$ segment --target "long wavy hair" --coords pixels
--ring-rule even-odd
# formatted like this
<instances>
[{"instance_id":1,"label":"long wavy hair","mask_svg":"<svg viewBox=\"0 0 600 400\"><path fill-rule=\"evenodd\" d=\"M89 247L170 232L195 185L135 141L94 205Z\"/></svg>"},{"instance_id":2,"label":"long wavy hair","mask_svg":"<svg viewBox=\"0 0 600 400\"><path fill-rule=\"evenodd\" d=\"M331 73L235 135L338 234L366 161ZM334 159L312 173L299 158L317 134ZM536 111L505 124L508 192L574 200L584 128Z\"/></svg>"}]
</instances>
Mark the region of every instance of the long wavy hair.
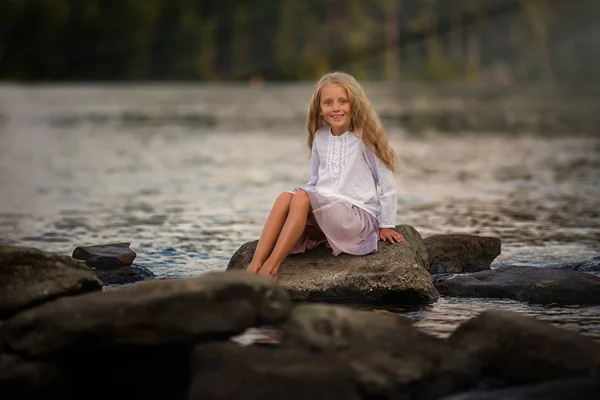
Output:
<instances>
[{"instance_id":1,"label":"long wavy hair","mask_svg":"<svg viewBox=\"0 0 600 400\"><path fill-rule=\"evenodd\" d=\"M390 145L386 134L379 119L362 88L355 78L348 74L341 72L333 72L325 75L317 82L310 101L306 126L308 133L307 139L309 150L312 150L315 135L318 129L328 124L321 115L320 110L320 96L322 88L329 84L338 84L344 87L347 91L351 107L350 124L350 128L354 134L361 138L365 143L376 155L391 171L395 171L396 165L396 156L393 149Z\"/></svg>"}]
</instances>

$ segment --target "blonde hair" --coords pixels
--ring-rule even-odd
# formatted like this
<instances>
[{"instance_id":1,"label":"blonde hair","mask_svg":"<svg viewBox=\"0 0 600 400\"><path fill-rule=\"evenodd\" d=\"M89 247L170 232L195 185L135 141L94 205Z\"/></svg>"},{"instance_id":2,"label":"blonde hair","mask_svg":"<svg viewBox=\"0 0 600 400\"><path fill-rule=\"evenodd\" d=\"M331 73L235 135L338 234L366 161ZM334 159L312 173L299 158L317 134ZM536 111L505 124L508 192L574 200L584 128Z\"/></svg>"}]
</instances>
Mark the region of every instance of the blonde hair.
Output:
<instances>
[{"instance_id":1,"label":"blonde hair","mask_svg":"<svg viewBox=\"0 0 600 400\"><path fill-rule=\"evenodd\" d=\"M376 155L391 171L395 171L396 165L396 157L394 151L390 145L386 134L379 119L362 88L355 78L348 74L341 72L333 72L325 75L317 82L310 101L306 126L308 133L308 142L309 150L312 150L313 143L315 135L318 129L327 124L320 112L320 94L323 87L330 84L338 84L344 87L347 91L351 107L350 127L354 134L361 138L365 143Z\"/></svg>"}]
</instances>

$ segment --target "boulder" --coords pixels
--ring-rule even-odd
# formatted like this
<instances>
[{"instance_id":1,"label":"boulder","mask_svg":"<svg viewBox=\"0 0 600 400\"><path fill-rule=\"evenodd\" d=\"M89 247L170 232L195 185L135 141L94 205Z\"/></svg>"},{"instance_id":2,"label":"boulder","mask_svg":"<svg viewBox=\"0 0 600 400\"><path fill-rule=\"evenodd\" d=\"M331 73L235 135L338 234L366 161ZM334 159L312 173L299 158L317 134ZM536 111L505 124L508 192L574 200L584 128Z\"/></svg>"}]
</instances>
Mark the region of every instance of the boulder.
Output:
<instances>
[{"instance_id":1,"label":"boulder","mask_svg":"<svg viewBox=\"0 0 600 400\"><path fill-rule=\"evenodd\" d=\"M391 244L386 242L379 242L377 252L363 256L355 256L344 254L334 257L329 249L322 246L301 254L288 256L280 266L277 282L286 289L294 300L351 303L388 304L412 304L429 303L436 300L439 296L428 270L427 252L420 234L413 228L407 225L397 225L396 230L402 234L406 240L402 243ZM252 259L257 243L253 241L242 245L230 259L227 270L245 269Z\"/></svg>"},{"instance_id":2,"label":"boulder","mask_svg":"<svg viewBox=\"0 0 600 400\"><path fill-rule=\"evenodd\" d=\"M116 243L112 244L87 246L79 246L73 251L72 258L85 261L90 267L105 271L113 269L118 269L122 267L131 265L136 256L135 252L129 248L130 243Z\"/></svg>"},{"instance_id":3,"label":"boulder","mask_svg":"<svg viewBox=\"0 0 600 400\"><path fill-rule=\"evenodd\" d=\"M356 310L342 306L315 304L305 304L294 307L288 321L283 325L282 346L313 351L318 354L328 354L348 364L353 370L354 378L367 398L435 399L442 395L473 386L479 378L479 364L461 350L457 350L442 340L420 332L414 328L408 318Z\"/></svg>"},{"instance_id":4,"label":"boulder","mask_svg":"<svg viewBox=\"0 0 600 400\"><path fill-rule=\"evenodd\" d=\"M501 252L501 241L497 238L463 234L444 234L431 236L424 239L425 246L427 250L429 263L429 272L433 274L444 273L462 273L475 272L485 270L489 270L492 262Z\"/></svg>"},{"instance_id":5,"label":"boulder","mask_svg":"<svg viewBox=\"0 0 600 400\"><path fill-rule=\"evenodd\" d=\"M102 283L94 274L88 266L67 256L46 252L35 248L0 245L0 319L6 319L18 312L64 296L71 296L102 289Z\"/></svg>"},{"instance_id":6,"label":"boulder","mask_svg":"<svg viewBox=\"0 0 600 400\"><path fill-rule=\"evenodd\" d=\"M210 343L198 345L195 349L192 358L191 376L192 376L188 399L193 400L243 399L247 400L278 399L294 400L315 399L329 400L338 399L358 400L363 398L358 391L354 383L350 367L333 357L321 354L315 354L297 349L290 349L255 347L244 347L231 343Z\"/></svg>"},{"instance_id":7,"label":"boulder","mask_svg":"<svg viewBox=\"0 0 600 400\"><path fill-rule=\"evenodd\" d=\"M522 384L549 381L562 378L600 375L600 344L592 339L573 331L556 327L546 322L533 319L515 312L496 310L488 310L461 324L449 337L448 343L481 362L485 376L498 378L512 384Z\"/></svg>"},{"instance_id":8,"label":"boulder","mask_svg":"<svg viewBox=\"0 0 600 400\"><path fill-rule=\"evenodd\" d=\"M54 355L65 357L72 355L99 352L111 347L136 346L154 346L167 343L202 338L224 338L240 333L249 327L263 324L278 323L288 315L291 305L288 294L271 279L237 270L237 272L210 272L195 278L148 281L113 290L60 299L33 309L23 311L4 323L1 346L27 357L50 357Z\"/></svg>"},{"instance_id":9,"label":"boulder","mask_svg":"<svg viewBox=\"0 0 600 400\"><path fill-rule=\"evenodd\" d=\"M506 298L537 304L578 305L591 305L600 304L600 278L586 273L564 270L525 266L510 266L487 271L482 271L449 279L436 284L437 289L445 296L468 297Z\"/></svg>"}]
</instances>

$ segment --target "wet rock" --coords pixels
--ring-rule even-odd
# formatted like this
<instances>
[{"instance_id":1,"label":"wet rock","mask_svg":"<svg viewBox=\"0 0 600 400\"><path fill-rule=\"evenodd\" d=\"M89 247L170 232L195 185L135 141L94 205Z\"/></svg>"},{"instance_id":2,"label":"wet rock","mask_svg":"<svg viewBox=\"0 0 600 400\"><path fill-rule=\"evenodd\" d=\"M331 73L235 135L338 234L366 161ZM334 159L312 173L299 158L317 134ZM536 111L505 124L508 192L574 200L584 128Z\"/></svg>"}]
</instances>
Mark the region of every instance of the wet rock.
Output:
<instances>
[{"instance_id":1,"label":"wet rock","mask_svg":"<svg viewBox=\"0 0 600 400\"><path fill-rule=\"evenodd\" d=\"M571 270L583 272L600 272L600 256L588 260L559 264L554 265L550 265L549 268L563 269L567 270Z\"/></svg>"},{"instance_id":2,"label":"wet rock","mask_svg":"<svg viewBox=\"0 0 600 400\"><path fill-rule=\"evenodd\" d=\"M73 251L72 258L85 261L89 266L103 271L114 269L119 269L125 266L131 265L136 256L135 252L129 248L130 243L117 243L112 244L89 246L79 246Z\"/></svg>"},{"instance_id":3,"label":"wet rock","mask_svg":"<svg viewBox=\"0 0 600 400\"><path fill-rule=\"evenodd\" d=\"M489 270L492 262L501 252L501 241L497 238L463 234L446 234L442 235L436 235L423 239L428 253L429 265L429 270L431 274L442 273L462 273Z\"/></svg>"},{"instance_id":4,"label":"wet rock","mask_svg":"<svg viewBox=\"0 0 600 400\"><path fill-rule=\"evenodd\" d=\"M485 375L501 379L512 384L518 384L548 381L568 377L600 375L600 344L592 339L570 330L562 329L543 321L539 321L515 312L496 310L488 310L461 324L447 340L453 346L480 361Z\"/></svg>"},{"instance_id":5,"label":"wet rock","mask_svg":"<svg viewBox=\"0 0 600 400\"><path fill-rule=\"evenodd\" d=\"M298 305L293 309L289 319L283 326L282 346L313 351L318 354L327 354L349 364L353 371L354 377L366 398L385 398L430 399L472 386L478 380L480 370L477 362L468 356L461 350L457 350L442 340L420 332L413 327L409 319L357 310L341 306L313 304Z\"/></svg>"},{"instance_id":6,"label":"wet rock","mask_svg":"<svg viewBox=\"0 0 600 400\"><path fill-rule=\"evenodd\" d=\"M437 289L445 296L488 298L505 298L537 304L574 305L591 305L600 304L600 278L589 274L573 271L525 266L509 266L488 271L483 271L456 277L436 284Z\"/></svg>"},{"instance_id":7,"label":"wet rock","mask_svg":"<svg viewBox=\"0 0 600 400\"><path fill-rule=\"evenodd\" d=\"M489 391L485 391L477 390L445 397L439 400L569 400L573 399L582 400L596 400L600 392L600 378L571 378L533 385L526 385L506 388Z\"/></svg>"},{"instance_id":8,"label":"wet rock","mask_svg":"<svg viewBox=\"0 0 600 400\"><path fill-rule=\"evenodd\" d=\"M402 234L407 241L399 244L379 243L377 252L369 255L361 256L353 256L345 254L335 257L331 254L331 250L321 246L302 254L288 256L283 262L279 271L278 282L297 300L378 304L415 304L432 302L438 298L439 294L433 285L431 277L427 270L427 253L421 236L415 229L407 225L397 225L396 230ZM226 270L245 269L250 262L256 247L257 241L245 244L236 251L229 263Z\"/></svg>"},{"instance_id":9,"label":"wet rock","mask_svg":"<svg viewBox=\"0 0 600 400\"><path fill-rule=\"evenodd\" d=\"M59 354L63 357L78 354L102 351L107 348L118 346L151 346L200 338L224 338L240 333L250 326L279 322L289 314L290 302L287 293L271 279L240 271L206 273L196 278L142 282L119 289L60 299L36 308L22 312L4 323L1 344L13 352L28 357L44 357Z\"/></svg>"},{"instance_id":10,"label":"wet rock","mask_svg":"<svg viewBox=\"0 0 600 400\"><path fill-rule=\"evenodd\" d=\"M125 284L137 282L139 281L152 279L156 276L151 271L144 267L136 265L126 266L116 269L111 269L106 271L102 270L94 270L97 277L106 284Z\"/></svg>"},{"instance_id":11,"label":"wet rock","mask_svg":"<svg viewBox=\"0 0 600 400\"><path fill-rule=\"evenodd\" d=\"M358 392L352 377L352 372L349 366L334 358L323 354L315 354L297 349L244 347L231 343L210 343L197 346L192 357L192 379L188 400L246 399L250 400L275 399L297 400L312 399L354 399L358 400L363 398Z\"/></svg>"},{"instance_id":12,"label":"wet rock","mask_svg":"<svg viewBox=\"0 0 600 400\"><path fill-rule=\"evenodd\" d=\"M35 248L0 245L0 319L5 319L22 310L36 306L63 296L70 296L93 291L101 291L102 283L85 264L66 256L45 252Z\"/></svg>"}]
</instances>

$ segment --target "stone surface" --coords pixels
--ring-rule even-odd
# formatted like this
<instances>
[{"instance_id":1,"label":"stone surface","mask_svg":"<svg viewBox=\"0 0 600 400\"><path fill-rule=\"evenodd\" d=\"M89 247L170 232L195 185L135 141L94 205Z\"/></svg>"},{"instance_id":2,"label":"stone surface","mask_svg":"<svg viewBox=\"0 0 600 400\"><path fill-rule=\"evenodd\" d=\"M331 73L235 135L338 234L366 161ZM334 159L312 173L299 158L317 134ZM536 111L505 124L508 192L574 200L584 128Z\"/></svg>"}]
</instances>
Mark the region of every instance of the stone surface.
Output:
<instances>
[{"instance_id":1,"label":"stone surface","mask_svg":"<svg viewBox=\"0 0 600 400\"><path fill-rule=\"evenodd\" d=\"M53 302L18 314L3 324L2 345L14 352L29 357L43 357L58 354L62 357L96 351L115 346L149 346L200 338L222 338L237 334L249 327L262 324L277 323L287 316L291 307L288 294L271 279L240 271L207 273L195 278L141 282L114 290L60 299Z\"/></svg>"},{"instance_id":2,"label":"stone surface","mask_svg":"<svg viewBox=\"0 0 600 400\"><path fill-rule=\"evenodd\" d=\"M345 254L335 257L331 254L331 250L321 246L302 254L288 256L281 265L277 280L290 294L295 300L381 304L415 304L432 302L438 298L439 294L433 285L431 276L427 270L427 253L421 236L415 229L407 225L399 225L395 228L403 235L406 241L398 244L391 244L379 241L377 252L363 256L353 256ZM227 270L245 269L253 256L257 241L244 244L232 257L228 265Z\"/></svg>"},{"instance_id":3,"label":"stone surface","mask_svg":"<svg viewBox=\"0 0 600 400\"><path fill-rule=\"evenodd\" d=\"M483 271L450 279L436 284L437 289L445 296L472 297L505 298L537 304L578 305L591 305L600 304L600 278L592 275L581 272L546 268L523 266L509 266L488 271Z\"/></svg>"},{"instance_id":4,"label":"stone surface","mask_svg":"<svg viewBox=\"0 0 600 400\"><path fill-rule=\"evenodd\" d=\"M41 398L42 395L49 396L53 394L57 394L65 389L63 377L63 370L57 365L45 362L32 360L27 360L12 354L0 352L0 398L5 399L18 399Z\"/></svg>"},{"instance_id":5,"label":"stone surface","mask_svg":"<svg viewBox=\"0 0 600 400\"><path fill-rule=\"evenodd\" d=\"M463 234L445 234L431 236L424 239L425 246L428 252L429 268L430 273L434 274L441 273L462 273L489 270L492 262L501 252L501 241L497 238Z\"/></svg>"},{"instance_id":6,"label":"stone surface","mask_svg":"<svg viewBox=\"0 0 600 400\"><path fill-rule=\"evenodd\" d=\"M320 354L328 354L351 365L356 380L366 398L380 398L433 399L472 386L479 379L479 364L461 350L457 350L442 340L420 332L413 327L409 319L357 310L342 306L315 304L306 304L294 307L289 319L283 326L282 346L310 350Z\"/></svg>"},{"instance_id":7,"label":"stone surface","mask_svg":"<svg viewBox=\"0 0 600 400\"><path fill-rule=\"evenodd\" d=\"M130 243L116 243L111 244L88 246L79 246L73 251L72 258L85 261L90 266L97 269L104 270L118 269L122 267L131 265L136 256L135 252L129 248Z\"/></svg>"},{"instance_id":8,"label":"stone surface","mask_svg":"<svg viewBox=\"0 0 600 400\"><path fill-rule=\"evenodd\" d=\"M315 399L330 400L357 400L362 399L354 383L350 367L336 359L322 354L314 354L298 349L284 349L276 347L244 347L231 343L212 343L197 345L192 358L192 378L188 400L242 399L247 400L280 399L293 400Z\"/></svg>"},{"instance_id":9,"label":"stone surface","mask_svg":"<svg viewBox=\"0 0 600 400\"><path fill-rule=\"evenodd\" d=\"M578 271L583 272L600 272L600 256L587 260L574 262L551 265L550 264L549 268L554 268L561 269Z\"/></svg>"},{"instance_id":10,"label":"stone surface","mask_svg":"<svg viewBox=\"0 0 600 400\"><path fill-rule=\"evenodd\" d=\"M481 362L485 375L501 379L513 384L520 384L547 381L562 378L580 376L592 376L600 374L600 344L592 339L570 330L558 328L546 322L538 321L515 312L496 310L488 310L463 323L453 332L448 341L452 346L465 352Z\"/></svg>"},{"instance_id":11,"label":"stone surface","mask_svg":"<svg viewBox=\"0 0 600 400\"><path fill-rule=\"evenodd\" d=\"M115 285L132 283L145 280L153 279L156 276L151 271L144 267L134 265L129 266L123 266L117 269L103 270L95 270L94 272L99 279L106 284L111 284Z\"/></svg>"},{"instance_id":12,"label":"stone surface","mask_svg":"<svg viewBox=\"0 0 600 400\"><path fill-rule=\"evenodd\" d=\"M0 319L5 319L22 310L36 306L63 296L70 296L88 292L101 290L102 282L95 276L90 268L83 263L66 256L45 252L35 248L0 245Z\"/></svg>"}]
</instances>

